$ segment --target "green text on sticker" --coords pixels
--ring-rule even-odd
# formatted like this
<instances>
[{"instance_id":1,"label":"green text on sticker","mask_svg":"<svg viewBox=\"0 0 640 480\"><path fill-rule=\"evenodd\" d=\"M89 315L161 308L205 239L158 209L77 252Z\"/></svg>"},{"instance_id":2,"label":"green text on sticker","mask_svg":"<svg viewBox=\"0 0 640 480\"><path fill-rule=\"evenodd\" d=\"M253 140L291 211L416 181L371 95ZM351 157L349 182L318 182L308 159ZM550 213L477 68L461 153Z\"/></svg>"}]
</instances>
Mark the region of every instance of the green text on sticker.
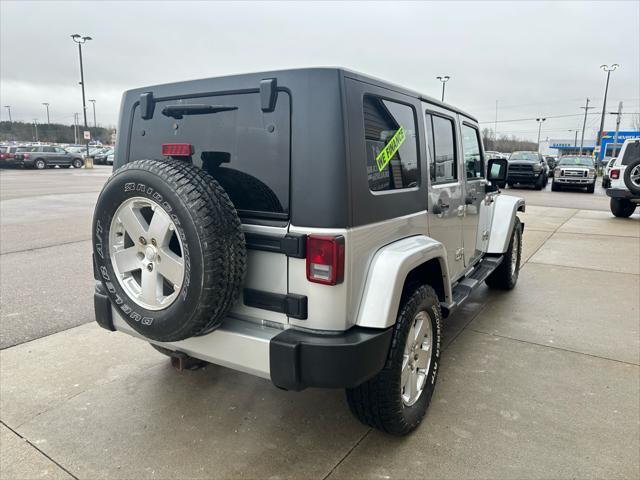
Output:
<instances>
[{"instance_id":1,"label":"green text on sticker","mask_svg":"<svg viewBox=\"0 0 640 480\"><path fill-rule=\"evenodd\" d=\"M388 143L385 146L376 157L376 161L379 171L383 171L383 170L404 142L406 137L402 125L395 133Z\"/></svg>"}]
</instances>

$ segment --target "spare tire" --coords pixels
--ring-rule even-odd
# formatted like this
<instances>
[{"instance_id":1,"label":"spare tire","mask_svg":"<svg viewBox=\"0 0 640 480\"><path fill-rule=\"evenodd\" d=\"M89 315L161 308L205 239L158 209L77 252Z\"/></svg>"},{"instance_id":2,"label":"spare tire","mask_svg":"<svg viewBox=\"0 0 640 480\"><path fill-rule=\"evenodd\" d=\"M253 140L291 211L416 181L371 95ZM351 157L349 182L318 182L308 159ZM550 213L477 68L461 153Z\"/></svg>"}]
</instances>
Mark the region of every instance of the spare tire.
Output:
<instances>
[{"instance_id":1,"label":"spare tire","mask_svg":"<svg viewBox=\"0 0 640 480\"><path fill-rule=\"evenodd\" d=\"M126 322L136 331L148 339L165 342L181 340L206 333L218 327L240 293L246 270L246 249L240 221L233 204L218 182L203 170L183 161L138 160L121 166L108 180L98 198L93 221L93 249L99 275L112 302Z\"/></svg>"},{"instance_id":2,"label":"spare tire","mask_svg":"<svg viewBox=\"0 0 640 480\"><path fill-rule=\"evenodd\" d=\"M640 158L628 164L626 168L624 174L624 182L629 191L635 195L640 195Z\"/></svg>"}]
</instances>

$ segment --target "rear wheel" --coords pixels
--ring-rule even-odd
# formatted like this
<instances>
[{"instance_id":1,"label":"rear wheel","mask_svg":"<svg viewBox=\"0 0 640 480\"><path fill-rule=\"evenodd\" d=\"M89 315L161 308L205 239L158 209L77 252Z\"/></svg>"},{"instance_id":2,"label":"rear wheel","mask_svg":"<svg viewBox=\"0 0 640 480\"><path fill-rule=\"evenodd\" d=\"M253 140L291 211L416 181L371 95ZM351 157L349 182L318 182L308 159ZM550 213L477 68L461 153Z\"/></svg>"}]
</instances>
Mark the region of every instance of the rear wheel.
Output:
<instances>
[{"instance_id":1,"label":"rear wheel","mask_svg":"<svg viewBox=\"0 0 640 480\"><path fill-rule=\"evenodd\" d=\"M614 216L622 218L626 218L632 215L636 208L636 204L627 199L623 198L610 198L610 209Z\"/></svg>"},{"instance_id":2,"label":"rear wheel","mask_svg":"<svg viewBox=\"0 0 640 480\"><path fill-rule=\"evenodd\" d=\"M486 280L486 284L491 288L509 290L514 288L518 280L521 260L522 234L522 228L520 220L516 216L516 221L513 230L509 246L507 251L504 255L502 262Z\"/></svg>"},{"instance_id":3,"label":"rear wheel","mask_svg":"<svg viewBox=\"0 0 640 480\"><path fill-rule=\"evenodd\" d=\"M404 298L395 326L391 345L386 364L378 374L364 384L346 391L348 403L352 412L362 423L391 434L404 435L415 429L423 419L431 399L437 378L440 354L442 316L439 302L436 292L429 286L423 285L411 292Z\"/></svg>"},{"instance_id":4,"label":"rear wheel","mask_svg":"<svg viewBox=\"0 0 640 480\"><path fill-rule=\"evenodd\" d=\"M41 170L45 169L47 166L45 160L41 159L36 159L34 162L34 168Z\"/></svg>"}]
</instances>

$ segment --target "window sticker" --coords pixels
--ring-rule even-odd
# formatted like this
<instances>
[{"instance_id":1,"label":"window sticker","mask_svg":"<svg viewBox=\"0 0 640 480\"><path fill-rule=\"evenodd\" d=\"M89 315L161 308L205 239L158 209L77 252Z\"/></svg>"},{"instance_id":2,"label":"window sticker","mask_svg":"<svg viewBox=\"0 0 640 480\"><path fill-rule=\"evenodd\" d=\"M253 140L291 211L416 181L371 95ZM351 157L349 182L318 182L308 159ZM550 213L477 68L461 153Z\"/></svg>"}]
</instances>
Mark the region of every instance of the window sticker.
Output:
<instances>
[{"instance_id":1,"label":"window sticker","mask_svg":"<svg viewBox=\"0 0 640 480\"><path fill-rule=\"evenodd\" d=\"M402 125L395 133L388 143L385 146L376 157L376 163L379 171L382 172L392 158L396 153L405 140L406 136Z\"/></svg>"}]
</instances>

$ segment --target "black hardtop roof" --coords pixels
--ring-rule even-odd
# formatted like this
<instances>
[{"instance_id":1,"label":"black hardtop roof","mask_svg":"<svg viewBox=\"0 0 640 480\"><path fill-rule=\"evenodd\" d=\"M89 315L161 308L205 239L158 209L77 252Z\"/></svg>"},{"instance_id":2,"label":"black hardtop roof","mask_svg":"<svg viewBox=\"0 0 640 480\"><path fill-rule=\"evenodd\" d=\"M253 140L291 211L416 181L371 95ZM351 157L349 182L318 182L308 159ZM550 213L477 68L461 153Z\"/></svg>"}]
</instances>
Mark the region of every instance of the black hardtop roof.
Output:
<instances>
[{"instance_id":1,"label":"black hardtop roof","mask_svg":"<svg viewBox=\"0 0 640 480\"><path fill-rule=\"evenodd\" d=\"M323 73L334 71L343 77L350 78L384 88L434 104L438 106L458 113L477 123L476 118L468 113L456 107L419 92L397 85L379 78L344 68L340 67L305 67L307 68L286 69L236 74L226 75L162 84L154 85L128 90L124 94L140 94L155 89L166 89L169 87L177 87L201 83L203 87L212 80L221 79L243 83L249 81L256 84L262 79L270 77L286 75L311 75L315 73Z\"/></svg>"}]
</instances>

